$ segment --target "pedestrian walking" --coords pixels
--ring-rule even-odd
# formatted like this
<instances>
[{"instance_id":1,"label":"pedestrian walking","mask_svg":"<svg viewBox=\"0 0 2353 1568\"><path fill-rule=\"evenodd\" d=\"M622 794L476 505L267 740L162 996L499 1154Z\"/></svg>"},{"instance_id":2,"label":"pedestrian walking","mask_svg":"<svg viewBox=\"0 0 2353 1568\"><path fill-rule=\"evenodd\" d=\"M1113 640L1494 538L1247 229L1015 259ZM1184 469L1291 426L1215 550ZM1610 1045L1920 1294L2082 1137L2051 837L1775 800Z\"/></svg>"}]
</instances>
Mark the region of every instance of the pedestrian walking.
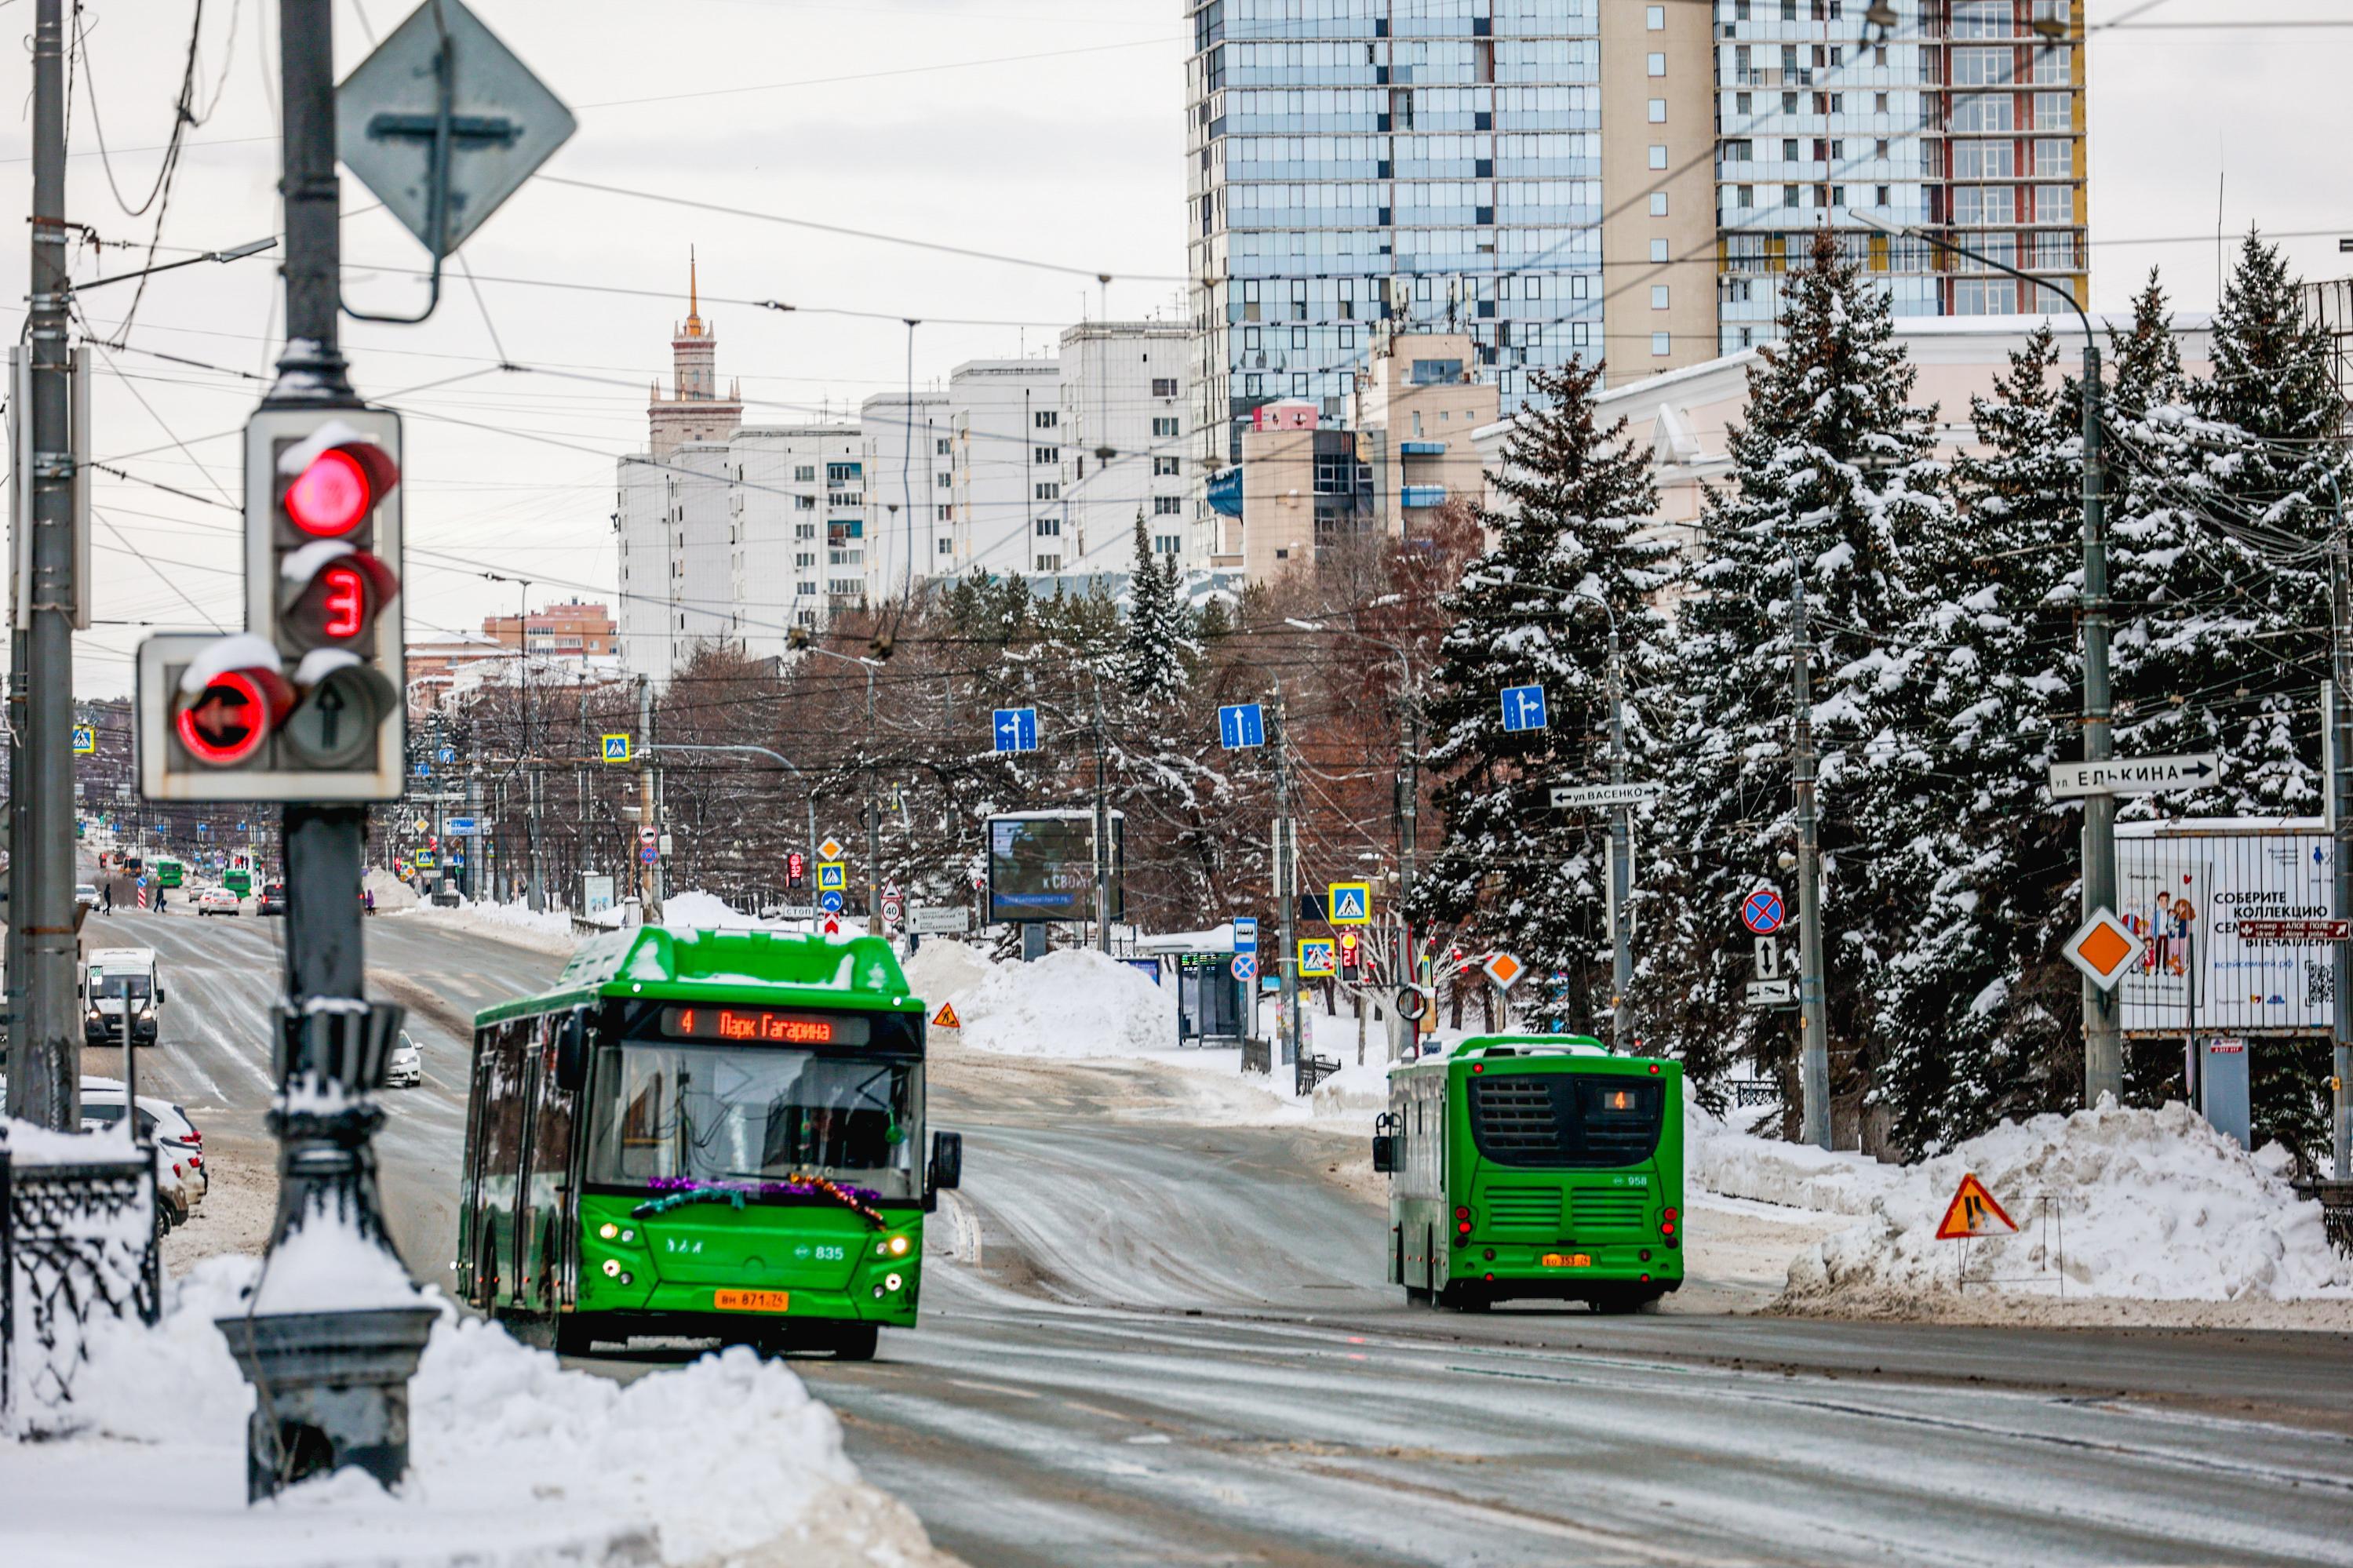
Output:
<instances>
[{"instance_id":1,"label":"pedestrian walking","mask_svg":"<svg viewBox=\"0 0 2353 1568\"><path fill-rule=\"evenodd\" d=\"M100 913L111 916L112 908L112 879L103 879L100 883Z\"/></svg>"}]
</instances>

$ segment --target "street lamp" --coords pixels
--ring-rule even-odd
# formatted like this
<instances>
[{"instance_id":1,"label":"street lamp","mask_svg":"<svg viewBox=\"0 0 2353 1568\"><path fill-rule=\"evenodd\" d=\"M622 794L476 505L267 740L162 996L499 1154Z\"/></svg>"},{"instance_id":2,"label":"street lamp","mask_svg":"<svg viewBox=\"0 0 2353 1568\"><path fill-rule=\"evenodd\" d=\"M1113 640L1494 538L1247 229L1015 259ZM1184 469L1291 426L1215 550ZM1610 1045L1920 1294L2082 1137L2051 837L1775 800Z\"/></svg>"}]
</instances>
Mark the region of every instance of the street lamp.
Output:
<instances>
[{"instance_id":1,"label":"street lamp","mask_svg":"<svg viewBox=\"0 0 2353 1568\"><path fill-rule=\"evenodd\" d=\"M2111 622L2104 510L2099 405L2102 389L2098 341L2081 304L2057 286L1915 226L1902 226L1859 210L1852 215L1863 226L1891 236L1916 238L2030 285L2059 294L2077 316L2084 337L2081 384L2083 464L2082 503L2084 670L2083 715L2084 761L2100 762L2114 757L2109 655ZM2122 1099L2122 1054L2118 996L2085 977L2081 987L2084 1037L2084 1101L2095 1105L2104 1093ZM2094 794L2084 797L2082 909L2086 921L2101 910L2114 911L2117 900L2114 795Z\"/></svg>"},{"instance_id":2,"label":"street lamp","mask_svg":"<svg viewBox=\"0 0 2353 1568\"><path fill-rule=\"evenodd\" d=\"M879 802L872 753L874 735L873 678L881 659L888 657L893 642L890 633L877 633L871 643L875 658L863 658L838 653L816 645L807 627L795 626L787 631L787 648L864 668L866 680L866 700L868 798L865 810L868 826L870 933L881 934L880 865ZM815 863L812 845L812 875Z\"/></svg>"}]
</instances>

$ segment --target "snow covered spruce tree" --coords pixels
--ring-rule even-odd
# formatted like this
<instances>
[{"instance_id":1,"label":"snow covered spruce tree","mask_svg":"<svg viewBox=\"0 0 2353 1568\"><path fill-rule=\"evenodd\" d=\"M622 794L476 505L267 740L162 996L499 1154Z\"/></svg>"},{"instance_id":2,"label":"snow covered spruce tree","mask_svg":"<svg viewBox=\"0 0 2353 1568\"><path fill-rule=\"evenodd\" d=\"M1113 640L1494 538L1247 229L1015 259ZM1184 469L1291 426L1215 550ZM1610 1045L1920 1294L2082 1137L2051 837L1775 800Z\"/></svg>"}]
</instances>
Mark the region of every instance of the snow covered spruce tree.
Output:
<instances>
[{"instance_id":1,"label":"snow covered spruce tree","mask_svg":"<svg viewBox=\"0 0 2353 1568\"><path fill-rule=\"evenodd\" d=\"M2009 371L1970 405L1978 448L1954 464L1960 518L1923 534L1909 574L1915 598L1902 637L1922 741L1874 773L1875 816L1902 813L1909 822L1889 822L1874 881L1916 889L1909 928L1881 969L1875 1003L1883 1052L1877 1082L1897 1146L1916 1156L1953 1145L2002 1119L2073 1107L2081 1100L2079 980L2056 946L2073 926L2079 814L2046 793L2047 765L2073 752L2080 676L2070 616L2081 527L2080 404L2077 383L2056 376L2058 351L2047 324L2010 355Z\"/></svg>"},{"instance_id":2,"label":"snow covered spruce tree","mask_svg":"<svg viewBox=\"0 0 2353 1568\"><path fill-rule=\"evenodd\" d=\"M1748 423L1728 434L1734 484L1709 496L1680 620L1671 789L1662 806L1674 890L1672 919L1651 929L1641 987L1646 1022L1658 1023L1704 1085L1737 1057L1783 1081L1787 1130L1797 1130L1797 1014L1746 1009L1743 985L1753 974L1752 943L1736 918L1744 894L1767 877L1796 891L1776 859L1792 849L1792 571L1804 573L1812 640L1832 1091L1841 1141L1852 1145L1855 1108L1879 1064L1874 1001L1886 958L1907 930L1919 889L1890 887L1884 849L1918 835L1923 818L1889 790L1873 790L1873 772L1932 747L1897 632L1915 612L1908 575L1924 533L1954 526L1942 467L1932 456L1934 412L1908 402L1915 377L1894 337L1889 303L1826 231L1817 235L1809 264L1787 278L1778 342L1761 348L1748 375Z\"/></svg>"},{"instance_id":3,"label":"snow covered spruce tree","mask_svg":"<svg viewBox=\"0 0 2353 1568\"><path fill-rule=\"evenodd\" d=\"M1181 582L1174 556L1164 563L1154 551L1143 510L1136 514L1128 612L1118 666L1122 683L1130 697L1145 706L1166 700L1184 688L1200 651L1191 617L1180 597Z\"/></svg>"},{"instance_id":4,"label":"snow covered spruce tree","mask_svg":"<svg viewBox=\"0 0 2353 1568\"><path fill-rule=\"evenodd\" d=\"M1494 542L1443 601L1452 623L1441 642L1427 709L1428 764L1442 780L1434 795L1446 827L1443 842L1417 881L1413 919L1452 925L1465 949L1505 944L1535 972L1515 995L1524 1020L1535 1026L1607 1031L1611 993L1611 942L1606 912L1609 844L1606 816L1551 812L1545 793L1550 784L1605 779L1609 762L1608 627L1613 611L1620 629L1631 753L1650 749L1640 700L1668 674L1665 620L1651 603L1669 579L1674 545L1653 531L1656 500L1646 453L1627 448L1624 421L1600 428L1593 403L1602 366L1580 361L1556 372L1531 371L1532 401L1509 437L1501 469L1488 477L1504 503L1479 519ZM1547 729L1506 732L1500 697L1507 687L1541 686L1549 712Z\"/></svg>"}]
</instances>

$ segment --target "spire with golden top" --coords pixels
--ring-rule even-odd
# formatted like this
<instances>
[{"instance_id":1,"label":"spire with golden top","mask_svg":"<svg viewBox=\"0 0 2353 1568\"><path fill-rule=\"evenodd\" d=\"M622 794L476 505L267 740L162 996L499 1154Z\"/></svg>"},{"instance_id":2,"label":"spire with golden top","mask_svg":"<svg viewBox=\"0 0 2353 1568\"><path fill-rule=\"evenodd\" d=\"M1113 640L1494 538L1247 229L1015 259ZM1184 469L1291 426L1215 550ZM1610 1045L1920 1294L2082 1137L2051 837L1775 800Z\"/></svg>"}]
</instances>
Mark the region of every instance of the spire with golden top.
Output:
<instances>
[{"instance_id":1,"label":"spire with golden top","mask_svg":"<svg viewBox=\"0 0 2353 1568\"><path fill-rule=\"evenodd\" d=\"M703 324L699 315L699 286L694 248L690 247L690 314L686 320L683 335L689 337L703 336Z\"/></svg>"}]
</instances>

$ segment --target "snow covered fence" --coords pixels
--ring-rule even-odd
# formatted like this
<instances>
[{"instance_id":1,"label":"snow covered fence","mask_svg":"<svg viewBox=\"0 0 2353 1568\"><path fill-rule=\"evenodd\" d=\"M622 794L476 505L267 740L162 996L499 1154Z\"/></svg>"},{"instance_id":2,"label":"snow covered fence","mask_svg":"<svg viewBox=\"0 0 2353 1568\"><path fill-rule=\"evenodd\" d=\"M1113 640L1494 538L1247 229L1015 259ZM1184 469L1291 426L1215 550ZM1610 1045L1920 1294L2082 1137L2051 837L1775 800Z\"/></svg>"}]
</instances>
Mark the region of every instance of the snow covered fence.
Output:
<instances>
[{"instance_id":1,"label":"snow covered fence","mask_svg":"<svg viewBox=\"0 0 2353 1568\"><path fill-rule=\"evenodd\" d=\"M97 1321L129 1316L153 1323L160 1300L156 1169L153 1156L130 1141L128 1118L112 1133L57 1133L17 1120L0 1121L0 1431L16 1437L47 1436L72 1429L81 1418L75 1399Z\"/></svg>"}]
</instances>

